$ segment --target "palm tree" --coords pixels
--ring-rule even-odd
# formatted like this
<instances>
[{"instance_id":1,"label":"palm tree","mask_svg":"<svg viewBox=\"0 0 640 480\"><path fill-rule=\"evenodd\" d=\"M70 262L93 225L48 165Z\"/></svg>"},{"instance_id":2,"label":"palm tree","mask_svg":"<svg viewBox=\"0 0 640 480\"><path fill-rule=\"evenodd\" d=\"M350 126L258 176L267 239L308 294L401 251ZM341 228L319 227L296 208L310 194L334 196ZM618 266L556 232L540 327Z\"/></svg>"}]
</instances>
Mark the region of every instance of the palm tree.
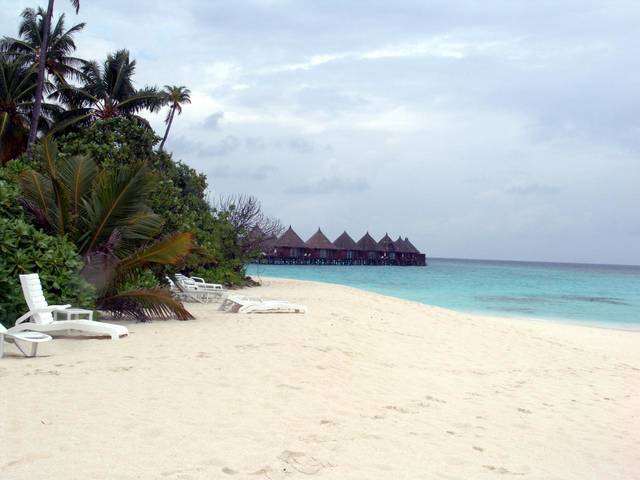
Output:
<instances>
[{"instance_id":1,"label":"palm tree","mask_svg":"<svg viewBox=\"0 0 640 480\"><path fill-rule=\"evenodd\" d=\"M85 22L76 25L65 31L65 15L61 14L49 35L45 66L46 75L52 78L57 85L63 85L67 83L67 79L80 79L82 75L81 67L87 62L79 58L70 55L77 49L73 37L85 27ZM3 50L9 55L21 58L28 64L38 66L40 53L44 34L44 19L46 12L39 7L38 10L30 9L25 9L22 14L22 20L19 30L19 38L5 37L1 42Z\"/></svg>"},{"instance_id":2,"label":"palm tree","mask_svg":"<svg viewBox=\"0 0 640 480\"><path fill-rule=\"evenodd\" d=\"M154 178L144 163L135 163L115 171L101 170L91 158L84 156L58 158L56 144L48 134L42 141L44 174L31 170L21 174L22 204L36 226L53 235L64 235L75 244L85 263L83 274L97 289L99 308L121 314L128 314L141 319L151 316L167 317L172 315L182 319L192 318L180 303L173 299L166 290L158 288L152 289L126 288L128 281L145 268L155 265L175 265L191 251L192 237L191 233L178 233L159 240L153 239L161 230L163 220L151 210L146 202L154 189Z\"/></svg>"},{"instance_id":3,"label":"palm tree","mask_svg":"<svg viewBox=\"0 0 640 480\"><path fill-rule=\"evenodd\" d=\"M38 62L38 66L37 83L35 95L35 101L33 105L29 135L27 145L27 149L32 145L36 138L37 130L41 113L42 98L45 84L45 76L46 56L48 51L50 28L54 5L54 0L49 0L47 10L44 17L42 39ZM69 0L76 10L76 15L79 11L80 5L80 0Z\"/></svg>"},{"instance_id":4,"label":"palm tree","mask_svg":"<svg viewBox=\"0 0 640 480\"><path fill-rule=\"evenodd\" d=\"M165 133L159 148L160 151L162 151L167 138L176 112L180 115L182 111L182 104L191 104L190 94L190 90L184 86L175 86L165 85L163 92L167 100L171 105L167 116L165 122L167 125Z\"/></svg>"},{"instance_id":5,"label":"palm tree","mask_svg":"<svg viewBox=\"0 0 640 480\"><path fill-rule=\"evenodd\" d=\"M33 108L35 93L37 85L37 72L35 67L26 65L19 59L11 58L0 52L0 166L24 152L27 146L30 114ZM39 129L49 128L51 115L59 113L62 109L55 104L43 103L40 108L46 113L39 118Z\"/></svg>"},{"instance_id":6,"label":"palm tree","mask_svg":"<svg viewBox=\"0 0 640 480\"><path fill-rule=\"evenodd\" d=\"M91 118L132 117L145 122L137 113L143 110L158 111L168 100L154 87L144 87L140 89L136 89L133 82L136 64L135 60L130 60L128 50L120 50L113 54L109 54L101 67L96 61L86 63L82 69L84 84L80 87L66 85L56 91L53 97L70 106L69 117L73 117L73 121L80 121Z\"/></svg>"}]
</instances>

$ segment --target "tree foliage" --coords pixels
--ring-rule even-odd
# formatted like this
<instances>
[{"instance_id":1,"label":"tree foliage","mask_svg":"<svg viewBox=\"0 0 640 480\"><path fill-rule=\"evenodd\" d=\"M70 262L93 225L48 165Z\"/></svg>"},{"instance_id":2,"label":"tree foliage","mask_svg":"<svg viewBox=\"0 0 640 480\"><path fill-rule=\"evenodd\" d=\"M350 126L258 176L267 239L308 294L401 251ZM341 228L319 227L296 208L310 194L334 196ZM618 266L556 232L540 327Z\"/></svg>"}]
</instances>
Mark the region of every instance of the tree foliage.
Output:
<instances>
[{"instance_id":1,"label":"tree foliage","mask_svg":"<svg viewBox=\"0 0 640 480\"><path fill-rule=\"evenodd\" d=\"M164 275L176 272L195 273L213 282L243 284L245 264L260 250L260 242L281 232L280 223L264 215L257 199L250 196L227 197L212 209L206 176L177 160L163 148L174 120L191 101L191 92L185 86L165 85L163 92L152 86L135 86L136 62L125 48L110 54L101 63L75 57L75 36L86 27L82 22L67 29L64 14L52 21L53 0L49 0L47 9L25 9L16 38L6 37L0 42L0 223L0 287L5 287L0 297L0 307L5 315L23 307L16 274L37 270L53 300L88 305L85 292L91 292L98 308L118 316L191 318L189 312L163 288ZM155 112L168 104L164 137L158 137L143 116L143 112ZM79 0L72 0L74 7L79 8Z\"/></svg>"},{"instance_id":2,"label":"tree foliage","mask_svg":"<svg viewBox=\"0 0 640 480\"><path fill-rule=\"evenodd\" d=\"M48 41L45 66L45 73L56 86L64 86L70 80L80 80L82 76L82 69L87 61L73 55L76 49L74 36L85 28L85 23L79 23L68 29L65 28L65 15L61 14L51 29ZM37 67L39 62L39 53L43 46L44 28L44 20L46 13L42 8L36 9L28 8L23 11L17 38L11 37L4 37L0 43L0 47L12 59L21 61L30 66Z\"/></svg>"},{"instance_id":3,"label":"tree foliage","mask_svg":"<svg viewBox=\"0 0 640 480\"><path fill-rule=\"evenodd\" d=\"M78 275L82 264L73 244L64 237L47 235L30 224L23 218L23 213L16 202L19 191L16 179L25 166L15 161L0 170L0 322L8 327L13 325L16 318L27 311L18 277L20 274L38 272L49 302L56 304L70 303L91 307L94 302L94 289Z\"/></svg>"},{"instance_id":4,"label":"tree foliage","mask_svg":"<svg viewBox=\"0 0 640 480\"><path fill-rule=\"evenodd\" d=\"M30 169L20 175L22 194L20 199L32 222L50 234L64 236L73 242L84 260L83 275L96 287L98 294L98 306L104 310L113 310L121 314L127 313L139 319L149 316L167 316L168 312L182 319L191 317L182 305L156 289L148 292L123 290L123 285L141 270L153 265L175 265L191 252L192 238L191 233L180 233L158 239L163 223L162 217L154 212L146 202L154 188L153 176L145 162L134 161L117 169L101 169L91 157L84 155L59 157L57 145L48 135L42 142L41 171ZM151 308L154 297L156 306ZM141 299L142 303L136 303L136 299Z\"/></svg>"},{"instance_id":5,"label":"tree foliage","mask_svg":"<svg viewBox=\"0 0 640 480\"><path fill-rule=\"evenodd\" d=\"M260 202L255 196L244 194L234 194L220 197L217 207L226 217L234 228L235 235L238 239L238 245L243 255L250 256L261 253L269 243L282 234L284 228L278 219L267 216L264 212Z\"/></svg>"}]
</instances>

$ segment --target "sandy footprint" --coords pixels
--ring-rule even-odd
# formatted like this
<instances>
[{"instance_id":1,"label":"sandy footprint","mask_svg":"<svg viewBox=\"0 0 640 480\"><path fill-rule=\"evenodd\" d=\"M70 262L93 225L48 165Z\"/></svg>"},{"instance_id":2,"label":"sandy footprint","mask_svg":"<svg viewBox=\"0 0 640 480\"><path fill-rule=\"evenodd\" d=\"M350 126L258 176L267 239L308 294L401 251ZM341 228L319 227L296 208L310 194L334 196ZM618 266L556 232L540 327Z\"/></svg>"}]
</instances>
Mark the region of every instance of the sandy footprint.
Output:
<instances>
[{"instance_id":1,"label":"sandy footprint","mask_svg":"<svg viewBox=\"0 0 640 480\"><path fill-rule=\"evenodd\" d=\"M290 469L308 475L316 474L323 470L323 469L333 467L330 463L319 460L314 457L310 456L303 452L284 450L278 457L278 459L287 465L282 469L285 472Z\"/></svg>"}]
</instances>

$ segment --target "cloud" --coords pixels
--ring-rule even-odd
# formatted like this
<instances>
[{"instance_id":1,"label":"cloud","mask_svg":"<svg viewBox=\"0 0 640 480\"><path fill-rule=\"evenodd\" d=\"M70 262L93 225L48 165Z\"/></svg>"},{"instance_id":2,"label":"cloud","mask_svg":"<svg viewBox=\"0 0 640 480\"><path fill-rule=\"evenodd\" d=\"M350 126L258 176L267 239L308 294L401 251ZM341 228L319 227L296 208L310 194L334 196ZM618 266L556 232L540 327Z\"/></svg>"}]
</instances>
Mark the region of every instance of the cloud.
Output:
<instances>
[{"instance_id":1,"label":"cloud","mask_svg":"<svg viewBox=\"0 0 640 480\"><path fill-rule=\"evenodd\" d=\"M175 157L208 174L212 190L222 193L249 192L261 199L266 211L312 233L319 223L329 231L363 231L372 227L404 233L433 255L448 256L640 263L640 219L636 211L640 173L640 128L637 54L640 38L635 19L640 17L639 2L528 2L453 0L379 2L258 0L219 1L185 0L177 10L167 2L114 0L109 2L85 2L77 16L68 2L56 2L56 13L66 12L68 22L87 22L86 30L76 37L79 53L102 61L109 50L126 47L137 61L135 86L177 84L190 87L193 102L173 124L167 145ZM0 32L14 36L25 1L0 0ZM166 111L145 116L162 133Z\"/></svg>"},{"instance_id":2,"label":"cloud","mask_svg":"<svg viewBox=\"0 0 640 480\"><path fill-rule=\"evenodd\" d=\"M355 193L365 191L369 189L369 184L365 178L351 178L329 177L320 178L308 181L298 186L292 186L284 189L286 193L301 195L299 194L317 194L322 195L340 193Z\"/></svg>"},{"instance_id":3,"label":"cloud","mask_svg":"<svg viewBox=\"0 0 640 480\"><path fill-rule=\"evenodd\" d=\"M295 152L301 154L308 154L313 153L316 149L315 145L308 140L304 138L292 138L280 144L286 148L289 148Z\"/></svg>"},{"instance_id":4,"label":"cloud","mask_svg":"<svg viewBox=\"0 0 640 480\"><path fill-rule=\"evenodd\" d=\"M213 130L218 130L220 126L220 122L224 119L224 111L219 111L207 116L204 120L203 125L207 128Z\"/></svg>"},{"instance_id":5,"label":"cloud","mask_svg":"<svg viewBox=\"0 0 640 480\"><path fill-rule=\"evenodd\" d=\"M242 166L227 164L216 165L212 170L212 179L221 178L227 179L230 178L238 178L240 177L254 181L259 180L264 180L271 176L278 171L278 167L273 165L263 164L257 166L245 165Z\"/></svg>"},{"instance_id":6,"label":"cloud","mask_svg":"<svg viewBox=\"0 0 640 480\"><path fill-rule=\"evenodd\" d=\"M188 157L193 155L201 157L206 156L213 156L220 157L229 155L235 152L241 148L242 144L241 140L237 137L233 135L227 135L220 140L213 142L209 142L198 140L193 140L184 136L180 136L171 140L171 147L180 154Z\"/></svg>"},{"instance_id":7,"label":"cloud","mask_svg":"<svg viewBox=\"0 0 640 480\"><path fill-rule=\"evenodd\" d=\"M507 193L519 195L543 195L558 194L561 190L558 186L541 184L530 180L522 179L524 180L515 181L506 186L505 190Z\"/></svg>"}]
</instances>

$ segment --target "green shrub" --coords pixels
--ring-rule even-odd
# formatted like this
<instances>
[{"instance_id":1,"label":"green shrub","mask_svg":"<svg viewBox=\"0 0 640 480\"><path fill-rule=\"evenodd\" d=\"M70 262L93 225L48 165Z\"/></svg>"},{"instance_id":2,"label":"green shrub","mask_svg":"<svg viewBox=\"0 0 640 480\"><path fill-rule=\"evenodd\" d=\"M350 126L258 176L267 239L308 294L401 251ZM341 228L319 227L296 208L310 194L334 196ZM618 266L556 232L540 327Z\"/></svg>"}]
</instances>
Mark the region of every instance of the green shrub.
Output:
<instances>
[{"instance_id":1,"label":"green shrub","mask_svg":"<svg viewBox=\"0 0 640 480\"><path fill-rule=\"evenodd\" d=\"M118 285L118 290L122 292L130 290L142 288L151 289L160 286L160 283L157 277L152 270L147 268L142 270L137 271L128 278L122 284Z\"/></svg>"},{"instance_id":2,"label":"green shrub","mask_svg":"<svg viewBox=\"0 0 640 480\"><path fill-rule=\"evenodd\" d=\"M48 302L52 304L63 304L70 303L76 306L92 307L94 303L94 293L92 287L82 280L79 275L81 263L73 245L63 237L54 237L41 232L20 218L0 218L0 322L8 327L13 326L15 319L28 311L23 297L18 275L26 273L38 273Z\"/></svg>"},{"instance_id":3,"label":"green shrub","mask_svg":"<svg viewBox=\"0 0 640 480\"><path fill-rule=\"evenodd\" d=\"M243 268L238 270L235 266L219 265L221 266L207 268L205 267L199 267L193 271L193 276L201 277L210 283L217 283L225 285L242 286L245 284L245 273Z\"/></svg>"},{"instance_id":4,"label":"green shrub","mask_svg":"<svg viewBox=\"0 0 640 480\"><path fill-rule=\"evenodd\" d=\"M81 154L90 156L101 166L105 168L116 168L130 163L133 159L142 160L150 160L154 155L153 148L160 140L150 128L139 123L132 119L119 117L96 121L88 127L61 137L59 143L61 153L70 155Z\"/></svg>"},{"instance_id":5,"label":"green shrub","mask_svg":"<svg viewBox=\"0 0 640 480\"><path fill-rule=\"evenodd\" d=\"M16 218L21 217L23 212L17 201L18 193L19 195L18 178L19 174L27 168L25 164L17 160L13 160L0 169L0 218Z\"/></svg>"}]
</instances>

